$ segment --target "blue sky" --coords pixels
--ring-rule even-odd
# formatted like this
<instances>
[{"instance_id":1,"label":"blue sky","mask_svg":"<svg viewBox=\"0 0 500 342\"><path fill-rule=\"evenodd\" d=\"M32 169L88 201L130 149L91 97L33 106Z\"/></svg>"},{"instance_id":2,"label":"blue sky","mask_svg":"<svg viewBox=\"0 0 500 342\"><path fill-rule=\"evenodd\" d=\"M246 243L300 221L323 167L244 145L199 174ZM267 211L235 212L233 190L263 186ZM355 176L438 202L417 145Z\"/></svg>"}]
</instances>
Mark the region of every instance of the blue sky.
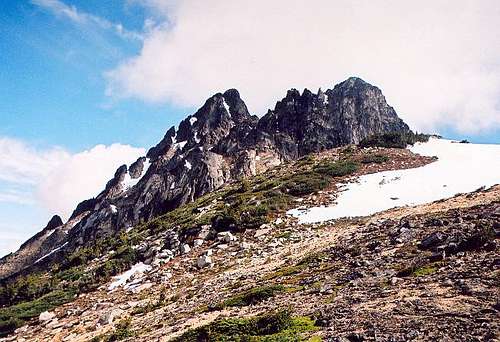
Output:
<instances>
[{"instance_id":1,"label":"blue sky","mask_svg":"<svg viewBox=\"0 0 500 342\"><path fill-rule=\"evenodd\" d=\"M74 152L102 143L122 142L136 146L151 146L162 136L166 127L174 123L189 112L190 108L177 108L168 104L152 105L139 100L114 101L105 95L105 81L102 73L112 68L121 60L138 52L142 44L139 40L124 39L113 32L89 25L80 25L64 17L58 16L43 7L37 6L28 1L5 1L0 12L0 89L0 111L2 119L0 135L20 138L42 144L64 146ZM127 29L141 31L144 19L141 7L135 6L131 8L123 5L123 1L67 1L68 6L74 5L83 12L89 11L93 14L124 25Z\"/></svg>"},{"instance_id":2,"label":"blue sky","mask_svg":"<svg viewBox=\"0 0 500 342\"><path fill-rule=\"evenodd\" d=\"M260 116L291 88L328 88L350 76L359 76L380 87L399 114L416 130L438 132L447 137L483 143L500 143L500 48L496 47L500 34L496 19L500 13L499 2L486 0L475 3L459 0L463 4L450 7L444 0L425 7L397 2L373 1L361 7L350 1L317 0L317 6L279 0L197 2L186 0L8 0L0 5L0 171L0 255L11 249L44 226L53 213L66 215L77 202L95 194L121 163L132 161L161 139L167 129L195 110L213 93L234 87L238 88L251 111ZM92 179L80 179L90 174L100 174ZM72 187L76 190L70 195L66 192Z\"/></svg>"}]
</instances>

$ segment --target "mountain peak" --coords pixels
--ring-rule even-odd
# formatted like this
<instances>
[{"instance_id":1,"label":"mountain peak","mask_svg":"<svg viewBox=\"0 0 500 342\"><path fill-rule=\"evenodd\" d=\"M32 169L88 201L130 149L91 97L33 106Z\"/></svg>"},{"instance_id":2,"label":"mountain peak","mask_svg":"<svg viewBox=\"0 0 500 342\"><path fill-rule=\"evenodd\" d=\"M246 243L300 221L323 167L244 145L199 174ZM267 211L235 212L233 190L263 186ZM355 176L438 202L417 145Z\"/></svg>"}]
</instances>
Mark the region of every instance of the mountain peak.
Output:
<instances>
[{"instance_id":1,"label":"mountain peak","mask_svg":"<svg viewBox=\"0 0 500 342\"><path fill-rule=\"evenodd\" d=\"M397 115L393 108L389 106L380 91L369 91L375 88L357 77L352 77L331 89L314 93L305 88L301 94L296 88L288 90L285 97L276 104L275 108L260 118L250 114L237 89L230 89L212 96L193 114L182 120L177 128L171 127L160 142L149 150L146 155L128 167L124 165L120 166L103 191L95 197L80 203L57 237L46 246L54 247L63 246L50 256L53 261L97 239L118 234L122 230L150 220L243 177L251 176L287 161L294 160L311 153L349 144L356 144L370 135L388 132L408 132L409 128ZM30 267L33 260L48 251L36 250L18 264L23 267ZM60 224L62 220L54 219L54 224Z\"/></svg>"},{"instance_id":2,"label":"mountain peak","mask_svg":"<svg viewBox=\"0 0 500 342\"><path fill-rule=\"evenodd\" d=\"M50 220L47 225L44 229L44 231L51 230L52 230L64 224L60 216L58 215L54 215Z\"/></svg>"}]
</instances>

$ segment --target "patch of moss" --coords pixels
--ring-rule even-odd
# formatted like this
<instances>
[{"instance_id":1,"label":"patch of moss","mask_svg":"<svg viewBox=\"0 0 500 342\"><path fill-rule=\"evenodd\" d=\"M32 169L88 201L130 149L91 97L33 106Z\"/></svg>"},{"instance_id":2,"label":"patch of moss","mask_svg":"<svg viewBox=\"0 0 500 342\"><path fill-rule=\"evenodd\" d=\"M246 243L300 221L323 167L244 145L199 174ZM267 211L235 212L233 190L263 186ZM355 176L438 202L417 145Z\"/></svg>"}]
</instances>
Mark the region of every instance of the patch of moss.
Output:
<instances>
[{"instance_id":1,"label":"patch of moss","mask_svg":"<svg viewBox=\"0 0 500 342\"><path fill-rule=\"evenodd\" d=\"M434 264L430 264L418 268L413 271L412 274L413 276L417 277L429 275L433 273L437 270L437 268Z\"/></svg>"},{"instance_id":2,"label":"patch of moss","mask_svg":"<svg viewBox=\"0 0 500 342\"><path fill-rule=\"evenodd\" d=\"M431 263L419 262L408 266L404 267L399 270L397 274L398 277L409 277L407 276L419 277L428 275L432 274L438 270L439 264L438 262L434 263Z\"/></svg>"}]
</instances>

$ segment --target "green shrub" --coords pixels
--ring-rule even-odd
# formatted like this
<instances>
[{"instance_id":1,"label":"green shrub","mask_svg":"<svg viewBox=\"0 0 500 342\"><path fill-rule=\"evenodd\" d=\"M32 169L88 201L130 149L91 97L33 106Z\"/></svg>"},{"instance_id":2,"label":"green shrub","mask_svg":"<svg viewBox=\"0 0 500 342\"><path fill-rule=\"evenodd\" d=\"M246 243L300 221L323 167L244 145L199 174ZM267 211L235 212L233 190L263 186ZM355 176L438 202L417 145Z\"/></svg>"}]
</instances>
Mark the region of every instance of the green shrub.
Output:
<instances>
[{"instance_id":1,"label":"green shrub","mask_svg":"<svg viewBox=\"0 0 500 342\"><path fill-rule=\"evenodd\" d=\"M5 318L7 319L0 318L0 337L3 337L15 331L16 329L24 324L24 322L19 319L14 317L9 317L11 318Z\"/></svg>"},{"instance_id":2,"label":"green shrub","mask_svg":"<svg viewBox=\"0 0 500 342\"><path fill-rule=\"evenodd\" d=\"M374 163L381 164L387 162L389 159L389 157L385 155L377 154L372 154L364 156L361 162L364 164L369 164Z\"/></svg>"},{"instance_id":3,"label":"green shrub","mask_svg":"<svg viewBox=\"0 0 500 342\"><path fill-rule=\"evenodd\" d=\"M356 162L348 160L341 161L330 163L323 163L318 165L314 167L314 171L323 174L333 177L339 177L351 174L357 171L358 166Z\"/></svg>"},{"instance_id":4,"label":"green shrub","mask_svg":"<svg viewBox=\"0 0 500 342\"><path fill-rule=\"evenodd\" d=\"M94 342L113 342L123 340L134 336L134 333L130 330L131 322L131 318L128 318L118 322L115 326L115 330L109 334L94 337L91 341Z\"/></svg>"},{"instance_id":5,"label":"green shrub","mask_svg":"<svg viewBox=\"0 0 500 342\"><path fill-rule=\"evenodd\" d=\"M427 142L429 138L429 135L417 133L410 132L392 132L380 134L373 135L366 138L362 140L358 145L363 148L370 147L402 148L406 148L407 145L412 145L417 142Z\"/></svg>"},{"instance_id":6,"label":"green shrub","mask_svg":"<svg viewBox=\"0 0 500 342\"><path fill-rule=\"evenodd\" d=\"M5 336L13 332L18 327L22 325L26 321L37 316L44 311L50 310L57 306L70 301L74 298L74 289L67 289L66 291L58 290L47 294L33 301L25 302L12 306L0 309L0 336Z\"/></svg>"},{"instance_id":7,"label":"green shrub","mask_svg":"<svg viewBox=\"0 0 500 342\"><path fill-rule=\"evenodd\" d=\"M188 331L173 341L191 342L204 341L298 341L302 340L301 333L316 330L313 319L306 317L292 317L290 311L285 310L266 314L250 318L235 318L219 319L207 325Z\"/></svg>"},{"instance_id":8,"label":"green shrub","mask_svg":"<svg viewBox=\"0 0 500 342\"><path fill-rule=\"evenodd\" d=\"M290 177L282 186L282 190L293 196L301 196L310 194L316 192L325 188L330 184L330 179L328 176L314 172L308 172L306 173L296 174Z\"/></svg>"},{"instance_id":9,"label":"green shrub","mask_svg":"<svg viewBox=\"0 0 500 342\"><path fill-rule=\"evenodd\" d=\"M35 273L25 276L20 276L13 280L3 283L0 287L0 306L10 306L21 302L33 300L52 291L55 285L55 280L45 273Z\"/></svg>"}]
</instances>

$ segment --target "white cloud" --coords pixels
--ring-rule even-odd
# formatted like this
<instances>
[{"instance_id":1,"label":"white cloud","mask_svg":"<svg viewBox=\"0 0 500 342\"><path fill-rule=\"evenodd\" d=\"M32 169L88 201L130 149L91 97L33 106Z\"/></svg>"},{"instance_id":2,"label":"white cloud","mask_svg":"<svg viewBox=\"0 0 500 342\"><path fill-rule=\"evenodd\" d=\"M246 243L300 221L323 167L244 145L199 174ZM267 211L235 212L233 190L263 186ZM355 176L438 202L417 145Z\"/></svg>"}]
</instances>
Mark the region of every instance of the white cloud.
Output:
<instances>
[{"instance_id":1,"label":"white cloud","mask_svg":"<svg viewBox=\"0 0 500 342\"><path fill-rule=\"evenodd\" d=\"M85 25L94 25L103 29L112 31L119 36L126 39L139 40L143 39L142 35L139 33L125 29L121 23L113 23L103 18L78 10L74 5L70 6L59 0L31 0L31 3L35 5L50 11L58 16L67 18L78 24Z\"/></svg>"},{"instance_id":2,"label":"white cloud","mask_svg":"<svg viewBox=\"0 0 500 342\"><path fill-rule=\"evenodd\" d=\"M98 145L88 150L74 154L57 147L45 149L37 149L19 140L8 138L0 138L0 202L8 202L24 204L33 203L46 209L52 214L56 213L67 218L79 202L94 196L100 192L119 166L123 164L130 164L146 153L143 148L135 148L127 145L115 144L109 146Z\"/></svg>"},{"instance_id":3,"label":"white cloud","mask_svg":"<svg viewBox=\"0 0 500 342\"><path fill-rule=\"evenodd\" d=\"M34 195L30 192L25 190L18 190L10 188L6 188L1 191L0 192L0 203L4 202L25 205L30 205L34 203L33 196Z\"/></svg>"},{"instance_id":4,"label":"white cloud","mask_svg":"<svg viewBox=\"0 0 500 342\"><path fill-rule=\"evenodd\" d=\"M12 231L12 226L6 226L0 225L0 258L18 249L26 237L25 235L17 233Z\"/></svg>"},{"instance_id":5,"label":"white cloud","mask_svg":"<svg viewBox=\"0 0 500 342\"><path fill-rule=\"evenodd\" d=\"M41 179L63 162L70 158L70 154L63 149L58 147L42 150L38 150L33 147L28 145L22 141L6 137L0 137L0 180L16 184L29 184L34 185L41 181Z\"/></svg>"},{"instance_id":6,"label":"white cloud","mask_svg":"<svg viewBox=\"0 0 500 342\"><path fill-rule=\"evenodd\" d=\"M109 146L98 145L89 150L72 155L70 159L52 172L38 185L37 195L43 203L49 203L52 210L67 217L70 213L80 201L96 195L103 190L106 183L114 174L116 170L120 165L125 164L129 165L145 154L145 150L141 148L136 148L126 145L114 144Z\"/></svg>"},{"instance_id":7,"label":"white cloud","mask_svg":"<svg viewBox=\"0 0 500 342\"><path fill-rule=\"evenodd\" d=\"M422 3L397 0L327 0L301 1L279 0L216 0L212 1L130 0L153 8L157 14L162 13L166 22L149 31L139 55L125 61L107 74L109 95L117 97L135 97L154 102L170 101L180 105L199 106L212 93L232 87L238 88L249 106L257 114L262 115L291 87L316 89L320 87L327 88L350 76L358 76L380 87L401 116L418 130L431 130L447 124L463 132L475 133L500 128L500 30L498 26L500 2L495 0L439 0Z\"/></svg>"}]
</instances>

